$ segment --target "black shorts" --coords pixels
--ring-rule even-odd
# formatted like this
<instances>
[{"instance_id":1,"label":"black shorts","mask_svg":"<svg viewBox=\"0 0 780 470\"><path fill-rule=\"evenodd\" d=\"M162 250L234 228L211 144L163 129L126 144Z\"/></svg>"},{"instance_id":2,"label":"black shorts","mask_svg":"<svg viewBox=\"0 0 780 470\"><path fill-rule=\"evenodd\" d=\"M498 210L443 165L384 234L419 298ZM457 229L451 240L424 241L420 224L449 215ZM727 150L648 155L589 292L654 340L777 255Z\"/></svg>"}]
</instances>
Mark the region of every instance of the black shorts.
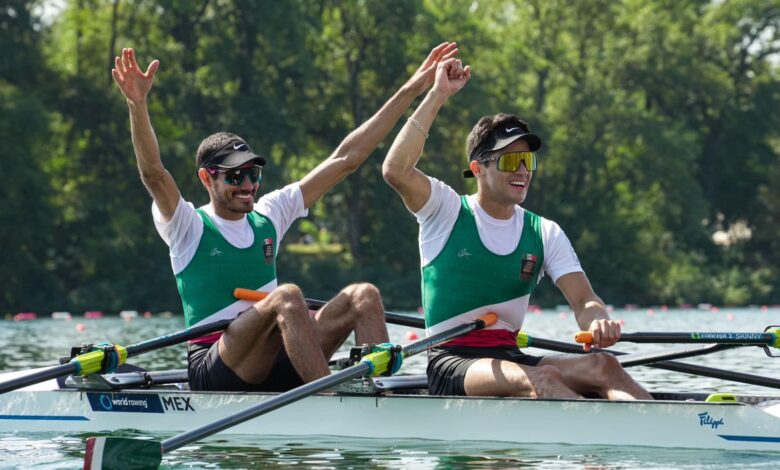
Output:
<instances>
[{"instance_id":1,"label":"black shorts","mask_svg":"<svg viewBox=\"0 0 780 470\"><path fill-rule=\"evenodd\" d=\"M474 363L480 359L487 358L504 360L535 367L541 361L542 357L527 355L520 351L516 346L485 348L467 347L435 348L429 351L427 371L429 388L429 395L445 395L462 396L466 395L464 383L467 370Z\"/></svg>"},{"instance_id":2,"label":"black shorts","mask_svg":"<svg viewBox=\"0 0 780 470\"><path fill-rule=\"evenodd\" d=\"M218 343L208 344L195 344L188 345L188 376L190 388L194 390L221 391L247 391L284 392L304 384L290 361L284 349L279 352L268 376L262 384L252 384L244 381L222 361L218 351Z\"/></svg>"}]
</instances>

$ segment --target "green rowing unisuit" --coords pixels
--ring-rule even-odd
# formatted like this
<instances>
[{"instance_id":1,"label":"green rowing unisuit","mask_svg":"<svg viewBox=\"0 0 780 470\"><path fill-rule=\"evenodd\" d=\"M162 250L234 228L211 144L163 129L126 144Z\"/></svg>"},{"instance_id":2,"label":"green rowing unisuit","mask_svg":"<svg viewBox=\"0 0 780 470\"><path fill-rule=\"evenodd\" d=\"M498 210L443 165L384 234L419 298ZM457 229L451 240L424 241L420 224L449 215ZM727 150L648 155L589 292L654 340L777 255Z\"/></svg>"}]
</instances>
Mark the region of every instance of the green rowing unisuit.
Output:
<instances>
[{"instance_id":1,"label":"green rowing unisuit","mask_svg":"<svg viewBox=\"0 0 780 470\"><path fill-rule=\"evenodd\" d=\"M204 229L196 252L192 260L183 271L176 275L177 285L181 298L187 327L191 327L207 317L236 302L232 294L236 287L254 288L262 286L276 279L276 268L275 264L278 242L273 224L267 217L256 212L248 213L247 218L254 233L254 242L250 247L239 249L230 244L219 231L211 219L202 209L196 210L204 222Z\"/></svg>"},{"instance_id":2,"label":"green rowing unisuit","mask_svg":"<svg viewBox=\"0 0 780 470\"><path fill-rule=\"evenodd\" d=\"M517 248L509 255L497 255L489 251L480 240L475 218L467 200L467 196L461 196L461 208L453 229L444 247L434 260L422 268L422 290L426 324L427 328L483 306L504 302L530 294L536 287L543 260L543 244L541 232L541 217L525 209L523 229Z\"/></svg>"}]
</instances>

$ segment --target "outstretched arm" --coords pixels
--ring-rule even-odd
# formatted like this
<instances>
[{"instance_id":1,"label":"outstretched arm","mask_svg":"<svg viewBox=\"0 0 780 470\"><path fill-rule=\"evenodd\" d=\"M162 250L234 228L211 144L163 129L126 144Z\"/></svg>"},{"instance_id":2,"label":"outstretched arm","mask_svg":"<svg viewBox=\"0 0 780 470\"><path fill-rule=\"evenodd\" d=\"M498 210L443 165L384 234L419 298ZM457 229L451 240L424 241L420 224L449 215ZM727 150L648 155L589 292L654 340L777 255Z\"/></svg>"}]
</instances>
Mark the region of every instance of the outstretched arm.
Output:
<instances>
[{"instance_id":1,"label":"outstretched arm","mask_svg":"<svg viewBox=\"0 0 780 470\"><path fill-rule=\"evenodd\" d=\"M454 57L458 52L456 43L445 42L434 48L426 59L411 78L369 119L348 135L330 156L304 177L300 183L305 208L309 208L322 196L345 177L359 168L389 132L414 99L428 89L434 81L436 67L439 62Z\"/></svg>"},{"instance_id":2,"label":"outstretched arm","mask_svg":"<svg viewBox=\"0 0 780 470\"><path fill-rule=\"evenodd\" d=\"M140 69L136 59L134 50L130 48L124 48L121 57L115 57L115 66L112 70L112 77L127 101L130 118L132 140L142 181L152 196L154 201L165 221L169 220L173 215L180 198L180 193L173 178L162 164L158 143L150 120L146 98L152 86L155 74L159 66L159 61L153 60L145 73Z\"/></svg>"},{"instance_id":3,"label":"outstretched arm","mask_svg":"<svg viewBox=\"0 0 780 470\"><path fill-rule=\"evenodd\" d=\"M383 175L386 182L398 192L408 209L415 213L421 209L430 197L430 185L426 176L415 167L422 153L429 130L440 109L452 95L458 92L470 78L470 66L463 67L459 60L453 58L440 62L437 68L434 86L401 130L392 145L383 164Z\"/></svg>"},{"instance_id":4,"label":"outstretched arm","mask_svg":"<svg viewBox=\"0 0 780 470\"><path fill-rule=\"evenodd\" d=\"M603 301L596 295L586 275L582 272L575 272L561 276L556 284L566 298L574 312L578 325L582 330L589 331L593 334L593 347L604 348L614 345L620 338L621 328L619 323L610 319ZM585 347L586 352L591 347L588 343Z\"/></svg>"}]
</instances>

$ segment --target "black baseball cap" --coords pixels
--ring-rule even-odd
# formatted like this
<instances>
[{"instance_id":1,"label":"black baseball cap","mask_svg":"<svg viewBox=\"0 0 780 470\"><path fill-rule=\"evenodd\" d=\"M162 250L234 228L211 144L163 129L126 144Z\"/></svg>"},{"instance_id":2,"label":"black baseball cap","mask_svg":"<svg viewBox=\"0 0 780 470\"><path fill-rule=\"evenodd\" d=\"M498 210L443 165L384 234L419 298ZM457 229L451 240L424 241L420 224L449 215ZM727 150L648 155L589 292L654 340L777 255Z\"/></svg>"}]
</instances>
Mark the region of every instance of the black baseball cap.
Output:
<instances>
[{"instance_id":1,"label":"black baseball cap","mask_svg":"<svg viewBox=\"0 0 780 470\"><path fill-rule=\"evenodd\" d=\"M487 134L482 143L476 147L469 156L469 162L475 160L479 161L484 156L494 151L502 149L519 139L525 140L528 143L530 151L535 152L541 147L542 143L541 139L536 135L529 132L525 132L517 123L511 121L501 124ZM469 169L462 172L465 178L475 177L473 172Z\"/></svg>"},{"instance_id":2,"label":"black baseball cap","mask_svg":"<svg viewBox=\"0 0 780 470\"><path fill-rule=\"evenodd\" d=\"M212 153L205 155L199 165L200 168L216 167L228 169L235 168L253 160L260 166L265 166L266 160L264 157L254 154L247 143L239 139L235 139Z\"/></svg>"}]
</instances>

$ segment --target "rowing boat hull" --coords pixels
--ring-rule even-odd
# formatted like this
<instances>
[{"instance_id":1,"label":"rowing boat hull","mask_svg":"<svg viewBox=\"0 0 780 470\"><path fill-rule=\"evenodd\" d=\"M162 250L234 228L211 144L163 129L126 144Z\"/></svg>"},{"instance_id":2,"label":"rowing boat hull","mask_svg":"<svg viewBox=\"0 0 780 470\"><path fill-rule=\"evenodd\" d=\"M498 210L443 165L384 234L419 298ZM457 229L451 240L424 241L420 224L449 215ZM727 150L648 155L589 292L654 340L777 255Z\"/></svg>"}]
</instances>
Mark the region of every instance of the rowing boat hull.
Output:
<instances>
[{"instance_id":1,"label":"rowing boat hull","mask_svg":"<svg viewBox=\"0 0 780 470\"><path fill-rule=\"evenodd\" d=\"M762 408L742 403L663 401L620 402L599 400L557 400L460 397L439 397L395 394L380 396L324 394L313 396L227 430L225 434L289 436L323 435L352 437L432 439L454 441L485 441L523 443L561 443L577 445L615 445L770 451L780 453L780 405ZM95 433L129 429L155 433L171 434L193 429L271 398L274 394L252 393L196 393L178 390L154 391L86 392L74 390L22 391L0 395L0 432L38 432Z\"/></svg>"}]
</instances>

